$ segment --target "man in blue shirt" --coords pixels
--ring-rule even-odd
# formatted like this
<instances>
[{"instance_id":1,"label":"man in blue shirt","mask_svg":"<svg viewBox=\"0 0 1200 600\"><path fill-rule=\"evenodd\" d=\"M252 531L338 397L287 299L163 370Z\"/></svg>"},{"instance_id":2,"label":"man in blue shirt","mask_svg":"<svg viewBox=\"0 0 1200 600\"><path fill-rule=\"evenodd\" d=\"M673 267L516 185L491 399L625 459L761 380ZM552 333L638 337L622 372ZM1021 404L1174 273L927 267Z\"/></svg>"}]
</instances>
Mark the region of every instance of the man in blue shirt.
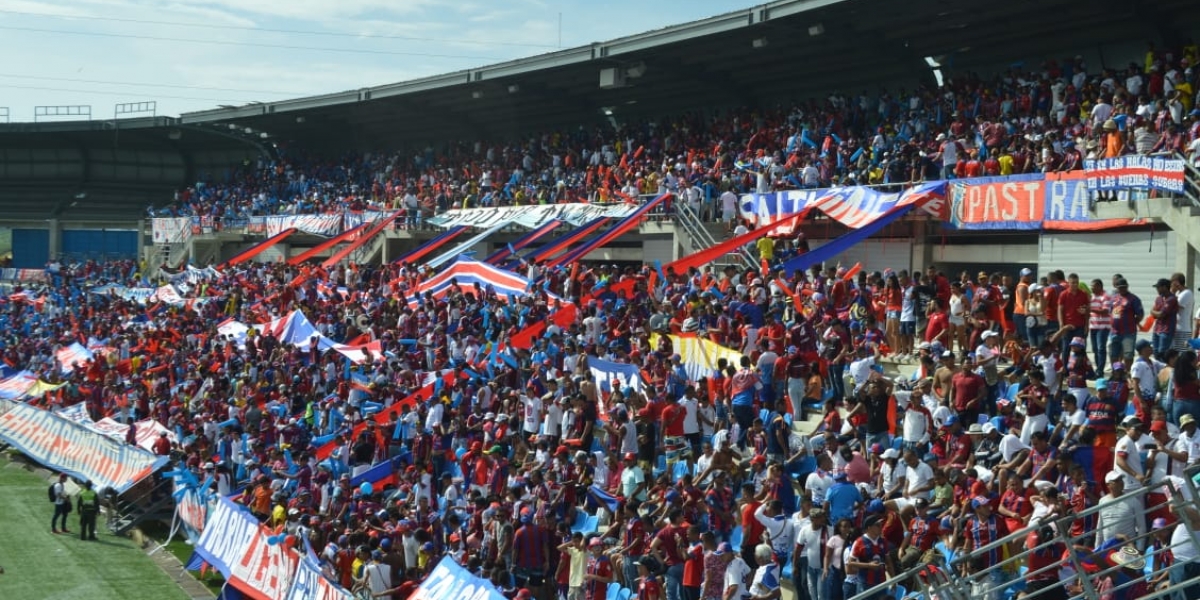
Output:
<instances>
[{"instance_id":1,"label":"man in blue shirt","mask_svg":"<svg viewBox=\"0 0 1200 600\"><path fill-rule=\"evenodd\" d=\"M857 486L849 482L844 471L839 471L833 477L835 483L826 490L825 503L831 522L837 522L844 518L853 519L855 515L855 509L862 500L862 496Z\"/></svg>"}]
</instances>

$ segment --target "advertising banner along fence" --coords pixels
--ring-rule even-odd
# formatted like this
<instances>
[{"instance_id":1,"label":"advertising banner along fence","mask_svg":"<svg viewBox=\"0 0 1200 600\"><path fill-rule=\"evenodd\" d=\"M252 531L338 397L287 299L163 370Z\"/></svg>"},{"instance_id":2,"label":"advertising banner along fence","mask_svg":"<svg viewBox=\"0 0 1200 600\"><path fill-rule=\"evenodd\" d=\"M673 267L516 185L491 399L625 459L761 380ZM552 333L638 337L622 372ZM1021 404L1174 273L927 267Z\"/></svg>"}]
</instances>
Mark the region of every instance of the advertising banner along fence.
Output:
<instances>
[{"instance_id":1,"label":"advertising banner along fence","mask_svg":"<svg viewBox=\"0 0 1200 600\"><path fill-rule=\"evenodd\" d=\"M1134 222L1127 219L1094 219L1091 209L1091 195L1084 172L1076 171L1068 173L1015 175L1004 177L981 178L950 183L950 223L958 229L977 230L1031 230L1040 229L1089 231L1129 225Z\"/></svg>"},{"instance_id":2,"label":"advertising banner along fence","mask_svg":"<svg viewBox=\"0 0 1200 600\"><path fill-rule=\"evenodd\" d=\"M606 205L575 203L559 204L506 207L462 209L451 210L428 220L431 224L443 227L463 225L479 228L487 228L503 223L509 223L530 229L536 228L552 220L557 220L580 226L601 217L622 218L630 216L639 206L628 204Z\"/></svg>"},{"instance_id":3,"label":"advertising banner along fence","mask_svg":"<svg viewBox=\"0 0 1200 600\"><path fill-rule=\"evenodd\" d=\"M7 400L0 400L0 438L33 460L52 469L66 473L81 480L90 480L98 488L110 488L120 493L163 466L167 460L143 449L125 444L51 412L21 403Z\"/></svg>"},{"instance_id":4,"label":"advertising banner along fence","mask_svg":"<svg viewBox=\"0 0 1200 600\"><path fill-rule=\"evenodd\" d=\"M1150 189L1174 193L1182 193L1184 189L1185 176L1184 172L1185 164L1183 159L1135 155L1129 155L1115 158L1084 160L1084 171L1087 187L1090 191L1143 190Z\"/></svg>"}]
</instances>

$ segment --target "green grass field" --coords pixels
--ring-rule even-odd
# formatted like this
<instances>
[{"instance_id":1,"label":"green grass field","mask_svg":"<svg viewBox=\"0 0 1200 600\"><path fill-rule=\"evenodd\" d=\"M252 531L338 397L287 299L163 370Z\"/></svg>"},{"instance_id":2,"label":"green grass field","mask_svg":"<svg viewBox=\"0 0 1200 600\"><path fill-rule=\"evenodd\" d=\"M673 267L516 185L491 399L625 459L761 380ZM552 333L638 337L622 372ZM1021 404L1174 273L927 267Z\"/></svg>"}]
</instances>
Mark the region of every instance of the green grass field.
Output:
<instances>
[{"instance_id":1,"label":"green grass field","mask_svg":"<svg viewBox=\"0 0 1200 600\"><path fill-rule=\"evenodd\" d=\"M49 482L13 463L0 459L0 564L6 571L0 578L0 597L16 599L65 600L122 600L126 599L183 600L188 596L129 539L113 536L103 526L102 517L97 533L98 541L84 542L78 538L78 512L72 512L69 518L70 535L50 533L50 521L54 508L46 499Z\"/></svg>"}]
</instances>

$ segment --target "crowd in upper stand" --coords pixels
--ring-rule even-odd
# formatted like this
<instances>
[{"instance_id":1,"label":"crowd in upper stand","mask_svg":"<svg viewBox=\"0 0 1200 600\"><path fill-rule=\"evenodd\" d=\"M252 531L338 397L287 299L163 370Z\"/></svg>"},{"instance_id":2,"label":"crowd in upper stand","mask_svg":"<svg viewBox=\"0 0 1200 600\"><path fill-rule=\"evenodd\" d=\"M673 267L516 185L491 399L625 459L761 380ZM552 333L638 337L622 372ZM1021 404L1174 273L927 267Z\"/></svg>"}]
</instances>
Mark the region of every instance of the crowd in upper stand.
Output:
<instances>
[{"instance_id":1,"label":"crowd in upper stand","mask_svg":"<svg viewBox=\"0 0 1200 600\"><path fill-rule=\"evenodd\" d=\"M903 184L915 181L1074 170L1087 158L1138 154L1180 153L1195 157L1199 135L1197 46L1190 41L1179 48L1148 48L1143 59L1107 69L1085 64L1081 57L1048 60L1036 67L1017 65L994 77L955 74L940 87L841 93L790 105L666 116L655 120L586 126L573 130L529 133L525 138L505 141L465 141L402 151L384 150L322 158L283 144L274 159L261 159L178 192L174 203L151 212L157 216L204 216L219 221L257 215L316 214L369 208L396 209L427 216L454 208L568 202L621 202L670 191L701 208L707 219L716 220L723 211L722 193L871 184Z\"/></svg>"}]
</instances>

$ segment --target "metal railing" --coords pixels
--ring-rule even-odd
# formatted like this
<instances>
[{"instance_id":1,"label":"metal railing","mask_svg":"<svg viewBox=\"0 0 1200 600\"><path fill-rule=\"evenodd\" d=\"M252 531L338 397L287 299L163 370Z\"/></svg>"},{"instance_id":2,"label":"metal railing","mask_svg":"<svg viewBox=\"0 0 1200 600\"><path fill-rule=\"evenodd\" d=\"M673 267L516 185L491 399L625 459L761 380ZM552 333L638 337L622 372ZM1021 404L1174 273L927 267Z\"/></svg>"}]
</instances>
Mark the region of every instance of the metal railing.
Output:
<instances>
[{"instance_id":1,"label":"metal railing","mask_svg":"<svg viewBox=\"0 0 1200 600\"><path fill-rule=\"evenodd\" d=\"M1023 598L1029 600L1042 596L1099 599L1098 585L1104 578L1121 570L1121 566L1106 566L1102 561L1090 573L1083 564L1103 557L1094 550L1081 554L1085 548L1092 549L1096 530L1086 530L1076 537L1070 534L1072 524L1079 519L1097 516L1110 503L1135 501L1142 510L1134 513L1134 519L1143 519L1137 535L1127 538L1111 550L1131 545L1141 549L1149 547L1154 532L1147 517L1161 510L1169 510L1188 534L1187 542L1200 549L1200 504L1184 497L1200 498L1195 480L1200 473L1200 464L1186 470L1182 482L1187 489L1178 489L1169 481L1154 482L1116 498L1104 498L1096 505L1085 510L1049 520L1053 534L1048 540L1039 539L1035 548L1027 548L1025 542L1032 528L1026 527L964 555L950 557L946 580L914 592L926 598L934 594L941 598L972 598L976 600L1005 597L1005 592L1024 588L1025 583L1039 575L1055 572L1068 566L1075 571L1075 577L1068 580L1062 578L1035 591L1026 591ZM1181 544L1164 544L1151 558L1142 552L1143 560L1154 558L1152 568L1142 570L1142 574L1108 589L1105 593L1116 592L1157 579L1174 566L1164 566L1159 555ZM848 599L864 600L890 596L898 584L918 580L918 574L929 565L918 565ZM1184 591L1200 585L1199 576L1145 591L1138 599L1161 598L1195 600L1184 595ZM1055 560L1046 566L1031 572L1027 570L1032 553L1058 545L1067 550L1068 560ZM967 566L976 557L995 551L1003 555L1008 550L1008 557L969 573ZM1165 501L1146 506L1145 499L1165 486L1168 490ZM935 565L940 573L944 565L942 556ZM956 525L956 537L960 534Z\"/></svg>"},{"instance_id":2,"label":"metal railing","mask_svg":"<svg viewBox=\"0 0 1200 600\"><path fill-rule=\"evenodd\" d=\"M1183 192L1180 198L1185 198L1190 202L1192 207L1196 207L1200 208L1200 171L1192 160L1180 153L1173 155L1184 163L1184 175L1185 179Z\"/></svg>"},{"instance_id":3,"label":"metal railing","mask_svg":"<svg viewBox=\"0 0 1200 600\"><path fill-rule=\"evenodd\" d=\"M698 252L716 246L718 242L713 237L700 217L684 202L678 202L675 207L675 223L684 229L688 236L693 250ZM733 253L734 259L746 266L752 268L757 264L754 259L745 248L740 248Z\"/></svg>"}]
</instances>

